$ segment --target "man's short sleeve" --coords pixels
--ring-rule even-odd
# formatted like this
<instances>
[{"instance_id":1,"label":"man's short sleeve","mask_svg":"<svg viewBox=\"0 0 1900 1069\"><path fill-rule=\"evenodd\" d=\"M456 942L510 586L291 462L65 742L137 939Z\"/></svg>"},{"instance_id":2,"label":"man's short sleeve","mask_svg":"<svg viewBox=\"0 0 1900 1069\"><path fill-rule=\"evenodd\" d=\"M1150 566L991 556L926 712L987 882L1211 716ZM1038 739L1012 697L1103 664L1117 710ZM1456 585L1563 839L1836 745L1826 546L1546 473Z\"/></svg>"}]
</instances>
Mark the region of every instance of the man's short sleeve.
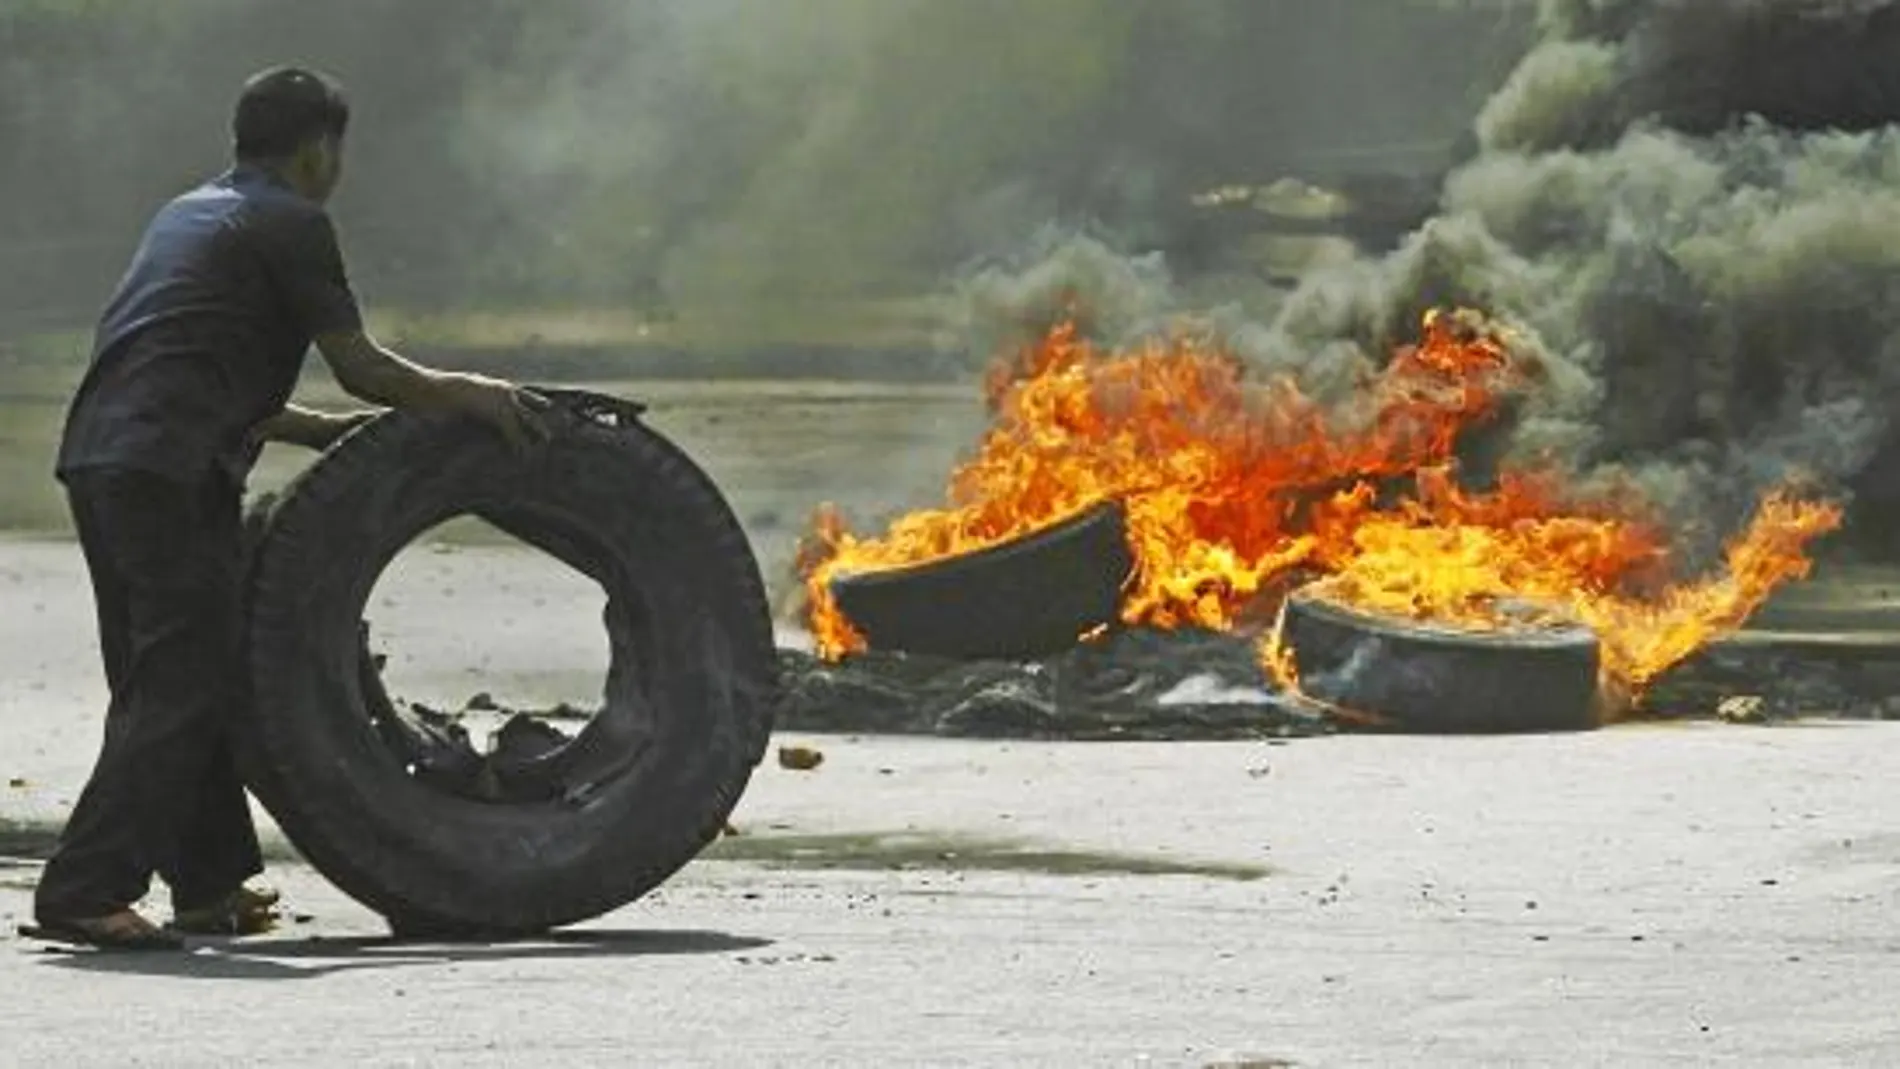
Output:
<instances>
[{"instance_id":1,"label":"man's short sleeve","mask_svg":"<svg viewBox=\"0 0 1900 1069\"><path fill-rule=\"evenodd\" d=\"M335 230L327 214L319 209L274 213L262 236L270 271L298 330L312 338L326 334L361 329L361 313L347 277Z\"/></svg>"}]
</instances>

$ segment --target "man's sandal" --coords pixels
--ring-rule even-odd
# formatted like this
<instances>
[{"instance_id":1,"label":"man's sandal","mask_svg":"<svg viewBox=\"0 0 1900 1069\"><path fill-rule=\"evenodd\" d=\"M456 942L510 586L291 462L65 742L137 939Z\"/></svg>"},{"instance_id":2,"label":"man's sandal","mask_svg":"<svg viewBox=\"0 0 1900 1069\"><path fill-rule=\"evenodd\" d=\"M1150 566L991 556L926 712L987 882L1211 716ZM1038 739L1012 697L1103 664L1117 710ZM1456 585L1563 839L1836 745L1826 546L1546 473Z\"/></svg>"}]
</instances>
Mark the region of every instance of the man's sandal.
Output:
<instances>
[{"instance_id":1,"label":"man's sandal","mask_svg":"<svg viewBox=\"0 0 1900 1069\"><path fill-rule=\"evenodd\" d=\"M182 949L185 941L175 932L155 926L130 908L103 916L90 918L42 919L36 923L19 925L19 934L27 938L104 950L133 951L165 951Z\"/></svg>"},{"instance_id":2,"label":"man's sandal","mask_svg":"<svg viewBox=\"0 0 1900 1069\"><path fill-rule=\"evenodd\" d=\"M241 886L208 906L175 911L171 927L175 930L192 934L240 936L261 934L275 928L279 913L274 908L280 897L274 889Z\"/></svg>"}]
</instances>

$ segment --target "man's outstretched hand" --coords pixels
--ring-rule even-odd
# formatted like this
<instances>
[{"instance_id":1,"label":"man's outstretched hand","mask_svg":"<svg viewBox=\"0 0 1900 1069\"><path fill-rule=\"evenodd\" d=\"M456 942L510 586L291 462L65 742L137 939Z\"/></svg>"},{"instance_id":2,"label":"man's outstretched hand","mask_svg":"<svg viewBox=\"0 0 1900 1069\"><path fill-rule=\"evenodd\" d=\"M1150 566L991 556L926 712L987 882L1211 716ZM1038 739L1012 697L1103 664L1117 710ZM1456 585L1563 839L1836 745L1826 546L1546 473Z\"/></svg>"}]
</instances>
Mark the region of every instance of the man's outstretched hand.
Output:
<instances>
[{"instance_id":1,"label":"man's outstretched hand","mask_svg":"<svg viewBox=\"0 0 1900 1069\"><path fill-rule=\"evenodd\" d=\"M456 412L487 424L500 433L514 448L523 449L545 442L551 433L546 417L553 404L545 397L507 381L483 376L467 375L451 380L449 407Z\"/></svg>"}]
</instances>

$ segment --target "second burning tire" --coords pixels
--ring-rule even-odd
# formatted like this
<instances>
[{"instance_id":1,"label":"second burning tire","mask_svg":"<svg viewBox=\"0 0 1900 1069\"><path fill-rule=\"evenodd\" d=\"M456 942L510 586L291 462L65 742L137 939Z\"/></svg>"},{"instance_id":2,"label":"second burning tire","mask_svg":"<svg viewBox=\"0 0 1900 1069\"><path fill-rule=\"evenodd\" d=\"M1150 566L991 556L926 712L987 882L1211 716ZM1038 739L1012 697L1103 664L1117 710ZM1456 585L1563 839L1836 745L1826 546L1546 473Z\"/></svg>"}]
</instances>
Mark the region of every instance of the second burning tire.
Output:
<instances>
[{"instance_id":1,"label":"second burning tire","mask_svg":"<svg viewBox=\"0 0 1900 1069\"><path fill-rule=\"evenodd\" d=\"M970 553L889 570L838 576L830 585L840 611L864 634L871 648L965 659L1024 659L1055 654L1072 648L1086 631L1117 622L1122 589L1133 569L1122 508L1116 502L1104 502L1030 535Z\"/></svg>"},{"instance_id":2,"label":"second burning tire","mask_svg":"<svg viewBox=\"0 0 1900 1069\"><path fill-rule=\"evenodd\" d=\"M1379 718L1396 731L1455 734L1589 730L1598 725L1600 652L1595 634L1574 626L1495 631L1471 631L1373 615L1342 606L1307 589L1290 596L1283 610L1279 640L1296 665L1302 692L1311 699Z\"/></svg>"}]
</instances>

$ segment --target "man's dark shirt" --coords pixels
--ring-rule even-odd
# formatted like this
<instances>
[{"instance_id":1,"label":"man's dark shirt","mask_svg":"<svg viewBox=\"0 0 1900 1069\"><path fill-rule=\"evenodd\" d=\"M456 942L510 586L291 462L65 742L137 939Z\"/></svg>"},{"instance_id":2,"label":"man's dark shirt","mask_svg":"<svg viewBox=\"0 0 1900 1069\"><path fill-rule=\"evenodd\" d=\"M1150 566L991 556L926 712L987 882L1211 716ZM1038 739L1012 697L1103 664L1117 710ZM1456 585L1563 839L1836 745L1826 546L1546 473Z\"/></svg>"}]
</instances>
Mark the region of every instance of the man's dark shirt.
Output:
<instances>
[{"instance_id":1,"label":"man's dark shirt","mask_svg":"<svg viewBox=\"0 0 1900 1069\"><path fill-rule=\"evenodd\" d=\"M157 213L97 328L91 364L71 407L56 466L59 478L87 469L133 469L193 483L219 472L241 486L258 453L248 433L260 421L280 411L291 395L313 338L324 333L357 329L362 325L330 220L320 205L302 197L263 170L243 164L169 203Z\"/></svg>"}]
</instances>

